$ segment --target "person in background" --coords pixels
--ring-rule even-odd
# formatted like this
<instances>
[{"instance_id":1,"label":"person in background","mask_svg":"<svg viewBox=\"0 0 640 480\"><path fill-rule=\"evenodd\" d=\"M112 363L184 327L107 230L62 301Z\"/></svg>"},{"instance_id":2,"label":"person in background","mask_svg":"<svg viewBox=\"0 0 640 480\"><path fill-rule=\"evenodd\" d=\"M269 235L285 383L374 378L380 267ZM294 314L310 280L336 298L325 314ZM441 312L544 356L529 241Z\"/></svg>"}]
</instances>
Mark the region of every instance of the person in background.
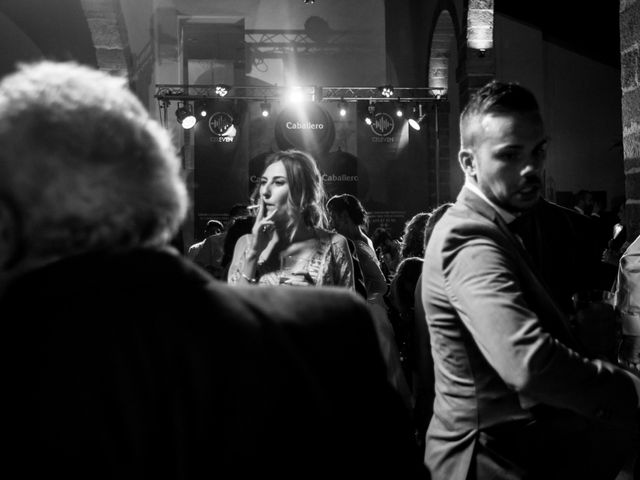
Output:
<instances>
[{"instance_id":1,"label":"person in background","mask_svg":"<svg viewBox=\"0 0 640 480\"><path fill-rule=\"evenodd\" d=\"M380 267L371 239L363 232L367 225L367 213L361 203L355 196L348 194L342 194L331 197L326 205L330 218L330 225L339 233L354 243L357 258L361 268L367 293L367 299L372 302L383 303L383 298L388 289L388 285Z\"/></svg>"},{"instance_id":2,"label":"person in background","mask_svg":"<svg viewBox=\"0 0 640 480\"><path fill-rule=\"evenodd\" d=\"M609 362L585 357L576 344L567 317L550 295L528 254L526 244L510 223L539 202L542 189L542 176L548 140L537 101L530 91L515 83L492 81L474 93L460 116L461 147L458 158L466 179L457 200L437 223L426 248L422 278L422 299L430 335L435 372L434 412L427 431L425 460L433 479L493 478L498 479L615 478L634 447L631 439L640 433L640 379Z\"/></svg>"},{"instance_id":3,"label":"person in background","mask_svg":"<svg viewBox=\"0 0 640 480\"><path fill-rule=\"evenodd\" d=\"M589 216L592 212L594 204L594 200L592 192L582 189L577 192L574 196L574 204L573 209L582 215Z\"/></svg>"},{"instance_id":4,"label":"person in background","mask_svg":"<svg viewBox=\"0 0 640 480\"><path fill-rule=\"evenodd\" d=\"M375 228L375 230L371 238L377 255L379 259L382 270L389 284L395 273L398 265L401 259L401 247L400 242L392 237L388 230L382 227Z\"/></svg>"},{"instance_id":5,"label":"person in background","mask_svg":"<svg viewBox=\"0 0 640 480\"><path fill-rule=\"evenodd\" d=\"M392 308L390 314L395 317L393 322L396 340L400 354L403 368L409 387L413 390L413 378L415 370L412 365L411 348L414 340L413 335L416 320L415 309L415 290L422 268L423 259L418 257L409 257L403 259L398 266L396 274L391 281L389 299ZM415 404L415 395L412 395L413 400L412 404Z\"/></svg>"},{"instance_id":6,"label":"person in background","mask_svg":"<svg viewBox=\"0 0 640 480\"><path fill-rule=\"evenodd\" d=\"M343 235L326 230L325 197L321 176L314 159L307 153L297 150L287 150L272 154L266 161L266 166L255 194L258 211L251 234L241 237L236 244L233 259L229 269L228 282L233 284L340 286L355 290L353 264L347 241Z\"/></svg>"},{"instance_id":7,"label":"person in background","mask_svg":"<svg viewBox=\"0 0 640 480\"><path fill-rule=\"evenodd\" d=\"M235 218L230 222L224 239L223 250L223 256L221 262L221 267L224 269L223 278L228 278L228 269L232 259L235 246L239 238L247 234L251 233L255 220L254 216L248 215Z\"/></svg>"},{"instance_id":8,"label":"person in background","mask_svg":"<svg viewBox=\"0 0 640 480\"><path fill-rule=\"evenodd\" d=\"M3 329L0 344L4 407L2 413L3 467L21 478L110 479L297 478L324 479L340 473L350 478L426 478L418 455L409 414L398 392L392 387L367 303L346 289L243 288L220 283L167 245L183 221L188 205L187 189L169 133L151 118L124 80L76 63L40 62L23 66L0 81L0 313Z\"/></svg>"},{"instance_id":9,"label":"person in background","mask_svg":"<svg viewBox=\"0 0 640 480\"><path fill-rule=\"evenodd\" d=\"M204 234L204 239L191 245L187 251L187 257L200 265L204 268L208 270L215 276L216 272L216 267L219 267L222 254L222 242L224 238L224 226L220 221L212 219L206 223Z\"/></svg>"},{"instance_id":10,"label":"person in background","mask_svg":"<svg viewBox=\"0 0 640 480\"><path fill-rule=\"evenodd\" d=\"M400 254L402 259L413 257L423 258L424 254L424 233L425 225L430 217L431 213L427 212L419 212L406 222L401 242L401 247Z\"/></svg>"},{"instance_id":11,"label":"person in background","mask_svg":"<svg viewBox=\"0 0 640 480\"><path fill-rule=\"evenodd\" d=\"M415 281L413 296L414 315L412 323L408 325L408 345L407 364L411 380L414 418L418 443L423 454L425 446L425 436L433 411L433 402L435 395L435 384L433 362L431 351L430 339L422 297L422 270ZM429 217L425 224L423 242L423 252L425 251L434 228L436 224L453 203L447 202L437 206L429 212Z\"/></svg>"},{"instance_id":12,"label":"person in background","mask_svg":"<svg viewBox=\"0 0 640 480\"><path fill-rule=\"evenodd\" d=\"M621 257L615 285L613 290L614 294L613 299L619 325L619 344L617 350L617 360L620 365L633 371L640 376L640 236L637 236L633 242L629 245ZM630 463L626 471L633 472L633 479L640 478L640 441L636 440L635 469Z\"/></svg>"},{"instance_id":13,"label":"person in background","mask_svg":"<svg viewBox=\"0 0 640 480\"><path fill-rule=\"evenodd\" d=\"M229 218L224 230L221 223L215 220L208 220L207 225L213 222L213 227L216 231L208 236L201 242L195 245L195 250L190 258L196 263L204 268L216 278L222 280L226 280L228 262L224 263L226 259L224 259L226 239L229 229L238 218L246 217L250 215L246 205L238 203L232 206L229 212Z\"/></svg>"},{"instance_id":14,"label":"person in background","mask_svg":"<svg viewBox=\"0 0 640 480\"><path fill-rule=\"evenodd\" d=\"M625 251L620 260L616 284L614 291L614 303L620 324L621 340L618 352L618 361L624 366L631 368L640 373L640 236L638 236Z\"/></svg>"},{"instance_id":15,"label":"person in background","mask_svg":"<svg viewBox=\"0 0 640 480\"><path fill-rule=\"evenodd\" d=\"M367 212L355 196L348 194L342 194L331 197L327 203L327 210L330 215L330 225L340 234L353 244L354 252L354 263L361 271L366 293L366 298L374 315L379 330L381 345L387 361L392 367L392 380L402 394L409 409L411 405L410 388L403 369L403 351L393 322L389 315L386 298L388 290L388 285L379 265L371 239L365 234L363 229L367 227Z\"/></svg>"}]
</instances>

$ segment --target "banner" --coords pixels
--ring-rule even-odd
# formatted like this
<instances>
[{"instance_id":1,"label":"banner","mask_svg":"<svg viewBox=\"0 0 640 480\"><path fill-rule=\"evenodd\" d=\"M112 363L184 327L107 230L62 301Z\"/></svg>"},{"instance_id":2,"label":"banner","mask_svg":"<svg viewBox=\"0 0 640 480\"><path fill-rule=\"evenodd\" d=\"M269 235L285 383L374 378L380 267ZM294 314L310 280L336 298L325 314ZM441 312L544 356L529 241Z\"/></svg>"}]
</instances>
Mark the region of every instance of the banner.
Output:
<instances>
[{"instance_id":1,"label":"banner","mask_svg":"<svg viewBox=\"0 0 640 480\"><path fill-rule=\"evenodd\" d=\"M234 204L247 202L246 181L248 166L248 136L246 104L241 101L210 100L205 104L207 116L199 119L194 129L194 212L196 220L196 232L201 232L208 219L226 219L229 210Z\"/></svg>"},{"instance_id":2,"label":"banner","mask_svg":"<svg viewBox=\"0 0 640 480\"><path fill-rule=\"evenodd\" d=\"M366 189L359 188L360 199L370 214L369 230L370 234L378 227L385 228L396 238L402 234L405 221L419 211L427 210L426 200L427 158L427 148L428 128L424 128L419 132L412 132L404 117L396 117L396 104L392 102L379 102L375 104L375 112L371 125L367 125L363 120L368 111L369 101L360 101L357 107L358 116L357 129L357 149L360 162L358 171L361 187L366 179Z\"/></svg>"}]
</instances>

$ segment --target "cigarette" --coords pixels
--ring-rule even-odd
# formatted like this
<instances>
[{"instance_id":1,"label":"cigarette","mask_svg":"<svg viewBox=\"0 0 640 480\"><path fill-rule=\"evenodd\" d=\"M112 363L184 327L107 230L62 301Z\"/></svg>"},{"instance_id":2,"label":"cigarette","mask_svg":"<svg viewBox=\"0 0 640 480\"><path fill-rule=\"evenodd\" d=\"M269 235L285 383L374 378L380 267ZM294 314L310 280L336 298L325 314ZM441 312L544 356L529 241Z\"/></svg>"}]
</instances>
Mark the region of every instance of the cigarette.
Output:
<instances>
[{"instance_id":1,"label":"cigarette","mask_svg":"<svg viewBox=\"0 0 640 480\"><path fill-rule=\"evenodd\" d=\"M248 208L246 209L251 210L258 209L261 207L258 205L250 205L246 207Z\"/></svg>"}]
</instances>

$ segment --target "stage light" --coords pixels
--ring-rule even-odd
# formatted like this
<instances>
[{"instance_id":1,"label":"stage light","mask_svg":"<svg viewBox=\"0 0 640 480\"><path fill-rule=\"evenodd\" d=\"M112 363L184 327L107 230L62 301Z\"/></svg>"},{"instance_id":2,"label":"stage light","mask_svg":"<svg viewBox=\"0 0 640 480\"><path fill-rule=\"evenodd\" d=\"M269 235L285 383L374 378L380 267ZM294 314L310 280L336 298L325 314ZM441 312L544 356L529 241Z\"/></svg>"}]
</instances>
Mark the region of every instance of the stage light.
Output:
<instances>
[{"instance_id":1,"label":"stage light","mask_svg":"<svg viewBox=\"0 0 640 480\"><path fill-rule=\"evenodd\" d=\"M347 103L343 100L345 99L341 99L338 105L338 107L339 115L342 117L346 116L347 112Z\"/></svg>"},{"instance_id":2,"label":"stage light","mask_svg":"<svg viewBox=\"0 0 640 480\"><path fill-rule=\"evenodd\" d=\"M286 94L286 98L287 102L294 103L300 103L306 100L311 100L314 94L307 91L305 91L302 87L296 86L290 88Z\"/></svg>"},{"instance_id":3,"label":"stage light","mask_svg":"<svg viewBox=\"0 0 640 480\"><path fill-rule=\"evenodd\" d=\"M394 90L392 86L390 85L385 85L378 87L379 92L380 90L381 95L387 98L391 98L394 94Z\"/></svg>"},{"instance_id":4,"label":"stage light","mask_svg":"<svg viewBox=\"0 0 640 480\"><path fill-rule=\"evenodd\" d=\"M237 132L237 130L234 124L232 123L229 127L222 135L223 136L232 138L236 136Z\"/></svg>"},{"instance_id":5,"label":"stage light","mask_svg":"<svg viewBox=\"0 0 640 480\"><path fill-rule=\"evenodd\" d=\"M408 121L410 126L415 130L419 131L421 129L421 125L426 117L426 114L423 114L422 110L422 106L423 105L419 104L413 108L411 116Z\"/></svg>"},{"instance_id":6,"label":"stage light","mask_svg":"<svg viewBox=\"0 0 640 480\"><path fill-rule=\"evenodd\" d=\"M265 101L260 104L261 114L262 116L266 118L267 117L270 115L271 106L269 102Z\"/></svg>"},{"instance_id":7,"label":"stage light","mask_svg":"<svg viewBox=\"0 0 640 480\"><path fill-rule=\"evenodd\" d=\"M196 103L195 108L196 116L199 117L206 117L208 112L207 111L207 104L205 101L201 101Z\"/></svg>"},{"instance_id":8,"label":"stage light","mask_svg":"<svg viewBox=\"0 0 640 480\"><path fill-rule=\"evenodd\" d=\"M182 104L176 111L176 117L178 121L184 129L190 129L195 125L197 120L188 104Z\"/></svg>"},{"instance_id":9,"label":"stage light","mask_svg":"<svg viewBox=\"0 0 640 480\"><path fill-rule=\"evenodd\" d=\"M399 99L396 107L395 113L398 118L402 118L404 115L405 106L401 103Z\"/></svg>"},{"instance_id":10,"label":"stage light","mask_svg":"<svg viewBox=\"0 0 640 480\"><path fill-rule=\"evenodd\" d=\"M219 96L220 97L225 97L229 92L231 88L230 86L223 84L217 84L215 87L215 94Z\"/></svg>"},{"instance_id":11,"label":"stage light","mask_svg":"<svg viewBox=\"0 0 640 480\"><path fill-rule=\"evenodd\" d=\"M367 125L371 125L373 122L374 117L376 112L376 108L374 103L370 102L370 103L367 108L367 113L364 119L364 120Z\"/></svg>"}]
</instances>

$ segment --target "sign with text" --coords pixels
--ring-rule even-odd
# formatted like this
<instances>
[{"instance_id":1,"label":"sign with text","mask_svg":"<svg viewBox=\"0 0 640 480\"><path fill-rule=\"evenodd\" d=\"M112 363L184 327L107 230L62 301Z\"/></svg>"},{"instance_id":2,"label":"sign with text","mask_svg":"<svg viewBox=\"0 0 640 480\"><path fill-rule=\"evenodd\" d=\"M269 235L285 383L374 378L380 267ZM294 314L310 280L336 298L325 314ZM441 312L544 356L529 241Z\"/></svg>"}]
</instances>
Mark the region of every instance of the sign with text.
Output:
<instances>
[{"instance_id":1,"label":"sign with text","mask_svg":"<svg viewBox=\"0 0 640 480\"><path fill-rule=\"evenodd\" d=\"M335 130L333 119L320 104L312 102L305 102L298 104L292 104L283 109L277 117L275 128L275 137L278 147L282 150L294 148L306 151L314 155L322 154L328 152L334 142Z\"/></svg>"}]
</instances>

